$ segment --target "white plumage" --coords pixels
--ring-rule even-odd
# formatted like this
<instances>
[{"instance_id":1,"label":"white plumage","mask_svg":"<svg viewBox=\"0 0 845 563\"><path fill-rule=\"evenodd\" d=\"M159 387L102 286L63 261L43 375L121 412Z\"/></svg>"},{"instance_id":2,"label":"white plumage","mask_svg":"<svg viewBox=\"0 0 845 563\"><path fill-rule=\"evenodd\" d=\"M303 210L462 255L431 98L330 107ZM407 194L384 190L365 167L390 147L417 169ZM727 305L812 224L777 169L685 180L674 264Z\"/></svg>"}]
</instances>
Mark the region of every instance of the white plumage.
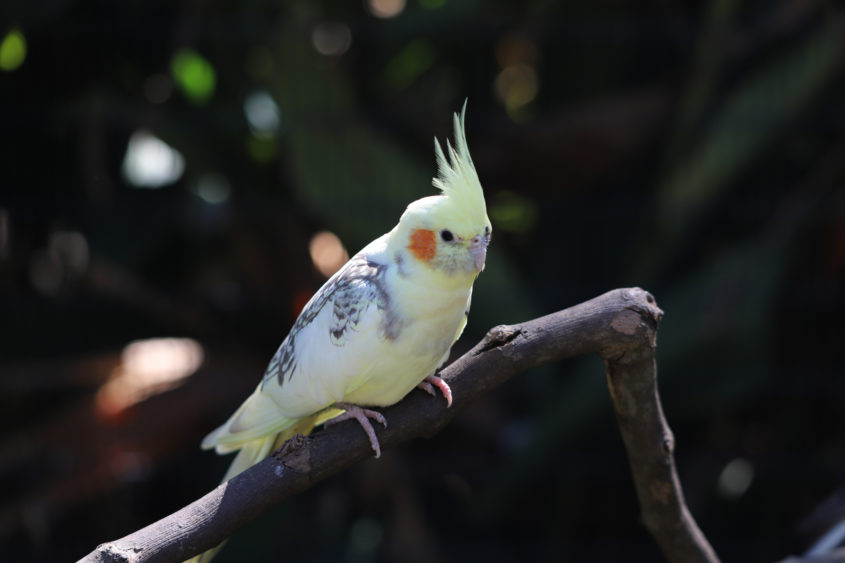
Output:
<instances>
[{"instance_id":1,"label":"white plumage","mask_svg":"<svg viewBox=\"0 0 845 563\"><path fill-rule=\"evenodd\" d=\"M219 454L240 450L223 480L227 480L262 459L296 432L305 432L346 410L345 417L355 417L367 433L377 457L381 449L368 417L384 422L380 414L360 408L393 405L416 387L430 382L427 391L433 392L432 384L440 388L451 402L449 387L433 374L448 357L450 349L466 325L474 280L483 268L491 233L481 186L467 148L464 130L465 107L460 118L455 114L455 148L447 143L448 159L435 140L439 174L432 182L443 193L411 202L395 228L372 242L354 256L312 297L272 359L259 386L226 423L203 439L202 448L215 448ZM200 560L208 560L216 550L204 554Z\"/></svg>"}]
</instances>

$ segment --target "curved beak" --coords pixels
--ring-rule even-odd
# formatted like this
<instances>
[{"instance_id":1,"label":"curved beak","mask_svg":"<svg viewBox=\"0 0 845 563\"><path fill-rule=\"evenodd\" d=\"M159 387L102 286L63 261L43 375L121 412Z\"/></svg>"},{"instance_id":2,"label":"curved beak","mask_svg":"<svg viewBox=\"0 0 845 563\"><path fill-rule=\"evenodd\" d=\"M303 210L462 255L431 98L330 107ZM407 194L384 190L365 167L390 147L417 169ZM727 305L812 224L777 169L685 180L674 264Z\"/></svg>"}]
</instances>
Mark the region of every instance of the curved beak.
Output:
<instances>
[{"instance_id":1,"label":"curved beak","mask_svg":"<svg viewBox=\"0 0 845 563\"><path fill-rule=\"evenodd\" d=\"M487 248L489 241L487 237L479 235L472 238L468 246L468 250L474 261L475 270L479 272L483 271L486 259Z\"/></svg>"}]
</instances>

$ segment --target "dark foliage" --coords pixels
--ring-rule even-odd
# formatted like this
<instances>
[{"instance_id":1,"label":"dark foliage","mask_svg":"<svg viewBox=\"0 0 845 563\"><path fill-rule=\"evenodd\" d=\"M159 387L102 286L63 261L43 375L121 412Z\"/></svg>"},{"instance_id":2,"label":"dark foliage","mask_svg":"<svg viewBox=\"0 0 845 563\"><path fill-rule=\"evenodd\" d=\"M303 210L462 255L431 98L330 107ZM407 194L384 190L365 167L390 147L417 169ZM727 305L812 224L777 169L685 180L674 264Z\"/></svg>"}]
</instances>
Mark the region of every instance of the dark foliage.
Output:
<instances>
[{"instance_id":1,"label":"dark foliage","mask_svg":"<svg viewBox=\"0 0 845 563\"><path fill-rule=\"evenodd\" d=\"M309 243L317 231L333 231L351 253L392 226L408 201L432 193L432 137L450 135L451 115L468 96L467 138L488 198L495 236L459 352L473 345L489 327L555 311L614 287L638 285L653 291L665 313L657 349L663 405L678 442L678 469L691 510L724 560L769 561L800 551L844 514L841 502L822 503L842 486L845 371L839 350L845 306L845 125L842 11L800 0L737 5L727 2L668 3L410 0L395 18L377 17L368 7L378 2L83 2L3 2L0 6L0 349L0 560L69 561L170 512L214 487L229 461L197 449L202 436L224 420L252 388L304 302L325 279L309 257ZM293 561L652 560L660 555L640 523L631 478L597 359L566 362L515 380L466 412L434 440L417 441L335 477L282 506L233 539L219 561L287 559ZM162 337L186 337L201 344L205 359L193 375L180 381L134 379L129 342ZM128 149L155 138L164 143L142 177L125 172ZM136 187L154 170L161 187ZM190 360L190 341L170 342Z\"/></svg>"}]
</instances>

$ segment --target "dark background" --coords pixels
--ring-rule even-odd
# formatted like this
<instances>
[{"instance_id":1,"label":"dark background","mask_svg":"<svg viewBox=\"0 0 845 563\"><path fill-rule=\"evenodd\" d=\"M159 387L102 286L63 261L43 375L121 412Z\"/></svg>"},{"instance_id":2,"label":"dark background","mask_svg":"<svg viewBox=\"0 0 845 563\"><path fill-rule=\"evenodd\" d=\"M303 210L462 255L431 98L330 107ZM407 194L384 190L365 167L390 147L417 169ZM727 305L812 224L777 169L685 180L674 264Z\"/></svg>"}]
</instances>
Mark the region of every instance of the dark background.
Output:
<instances>
[{"instance_id":1,"label":"dark background","mask_svg":"<svg viewBox=\"0 0 845 563\"><path fill-rule=\"evenodd\" d=\"M308 243L317 231L331 230L351 253L392 227L409 201L433 193L432 137L452 136L451 115L468 98L467 134L496 234L476 291L468 329L454 351L466 351L494 324L516 322L563 308L617 287L638 285L651 291L666 314L659 333L658 360L664 410L676 435L679 472L691 510L718 552L726 561L772 561L801 551L845 513L845 501L833 496L845 477L843 333L845 254L845 13L816 2L595 2L411 0L394 17L378 17L378 2L13 1L0 4L0 67L0 355L0 558L4 561L71 561L178 508L215 487L229 461L197 448L202 436L224 421L253 388L303 303L326 279L312 264ZM290 500L235 535L219 561L655 561L660 555L642 525L598 358L581 358L519 376L461 415L444 433L385 453ZM204 361L188 379L140 382L122 403L103 400L108 384L132 374L124 349L130 342L163 337L191 338L202 347ZM141 187L124 169L130 137L144 130L179 152L184 166L155 188Z\"/></svg>"}]
</instances>

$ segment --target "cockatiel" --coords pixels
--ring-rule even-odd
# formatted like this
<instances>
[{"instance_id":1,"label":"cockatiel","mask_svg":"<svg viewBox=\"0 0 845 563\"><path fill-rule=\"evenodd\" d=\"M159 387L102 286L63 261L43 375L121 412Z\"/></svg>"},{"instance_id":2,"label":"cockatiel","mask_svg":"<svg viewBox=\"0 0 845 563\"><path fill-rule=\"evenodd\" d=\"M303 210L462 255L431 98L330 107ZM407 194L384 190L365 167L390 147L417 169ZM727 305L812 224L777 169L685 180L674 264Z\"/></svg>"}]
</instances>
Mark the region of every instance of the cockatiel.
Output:
<instances>
[{"instance_id":1,"label":"cockatiel","mask_svg":"<svg viewBox=\"0 0 845 563\"><path fill-rule=\"evenodd\" d=\"M384 416L366 407L383 407L396 403L417 386L434 395L437 387L451 405L451 392L447 383L434 374L466 326L474 280L484 267L492 230L481 186L467 147L464 124L466 103L460 115L454 115L455 147L447 142L448 159L435 138L438 174L431 183L442 192L410 203L396 226L361 250L325 283L307 304L271 360L260 384L227 422L204 438L201 446L221 454L240 450L224 478L224 482L266 457L297 432L308 433L315 425L355 418L366 433L377 458L381 448L370 418L386 426ZM194 560L208 561L216 549Z\"/></svg>"}]
</instances>

